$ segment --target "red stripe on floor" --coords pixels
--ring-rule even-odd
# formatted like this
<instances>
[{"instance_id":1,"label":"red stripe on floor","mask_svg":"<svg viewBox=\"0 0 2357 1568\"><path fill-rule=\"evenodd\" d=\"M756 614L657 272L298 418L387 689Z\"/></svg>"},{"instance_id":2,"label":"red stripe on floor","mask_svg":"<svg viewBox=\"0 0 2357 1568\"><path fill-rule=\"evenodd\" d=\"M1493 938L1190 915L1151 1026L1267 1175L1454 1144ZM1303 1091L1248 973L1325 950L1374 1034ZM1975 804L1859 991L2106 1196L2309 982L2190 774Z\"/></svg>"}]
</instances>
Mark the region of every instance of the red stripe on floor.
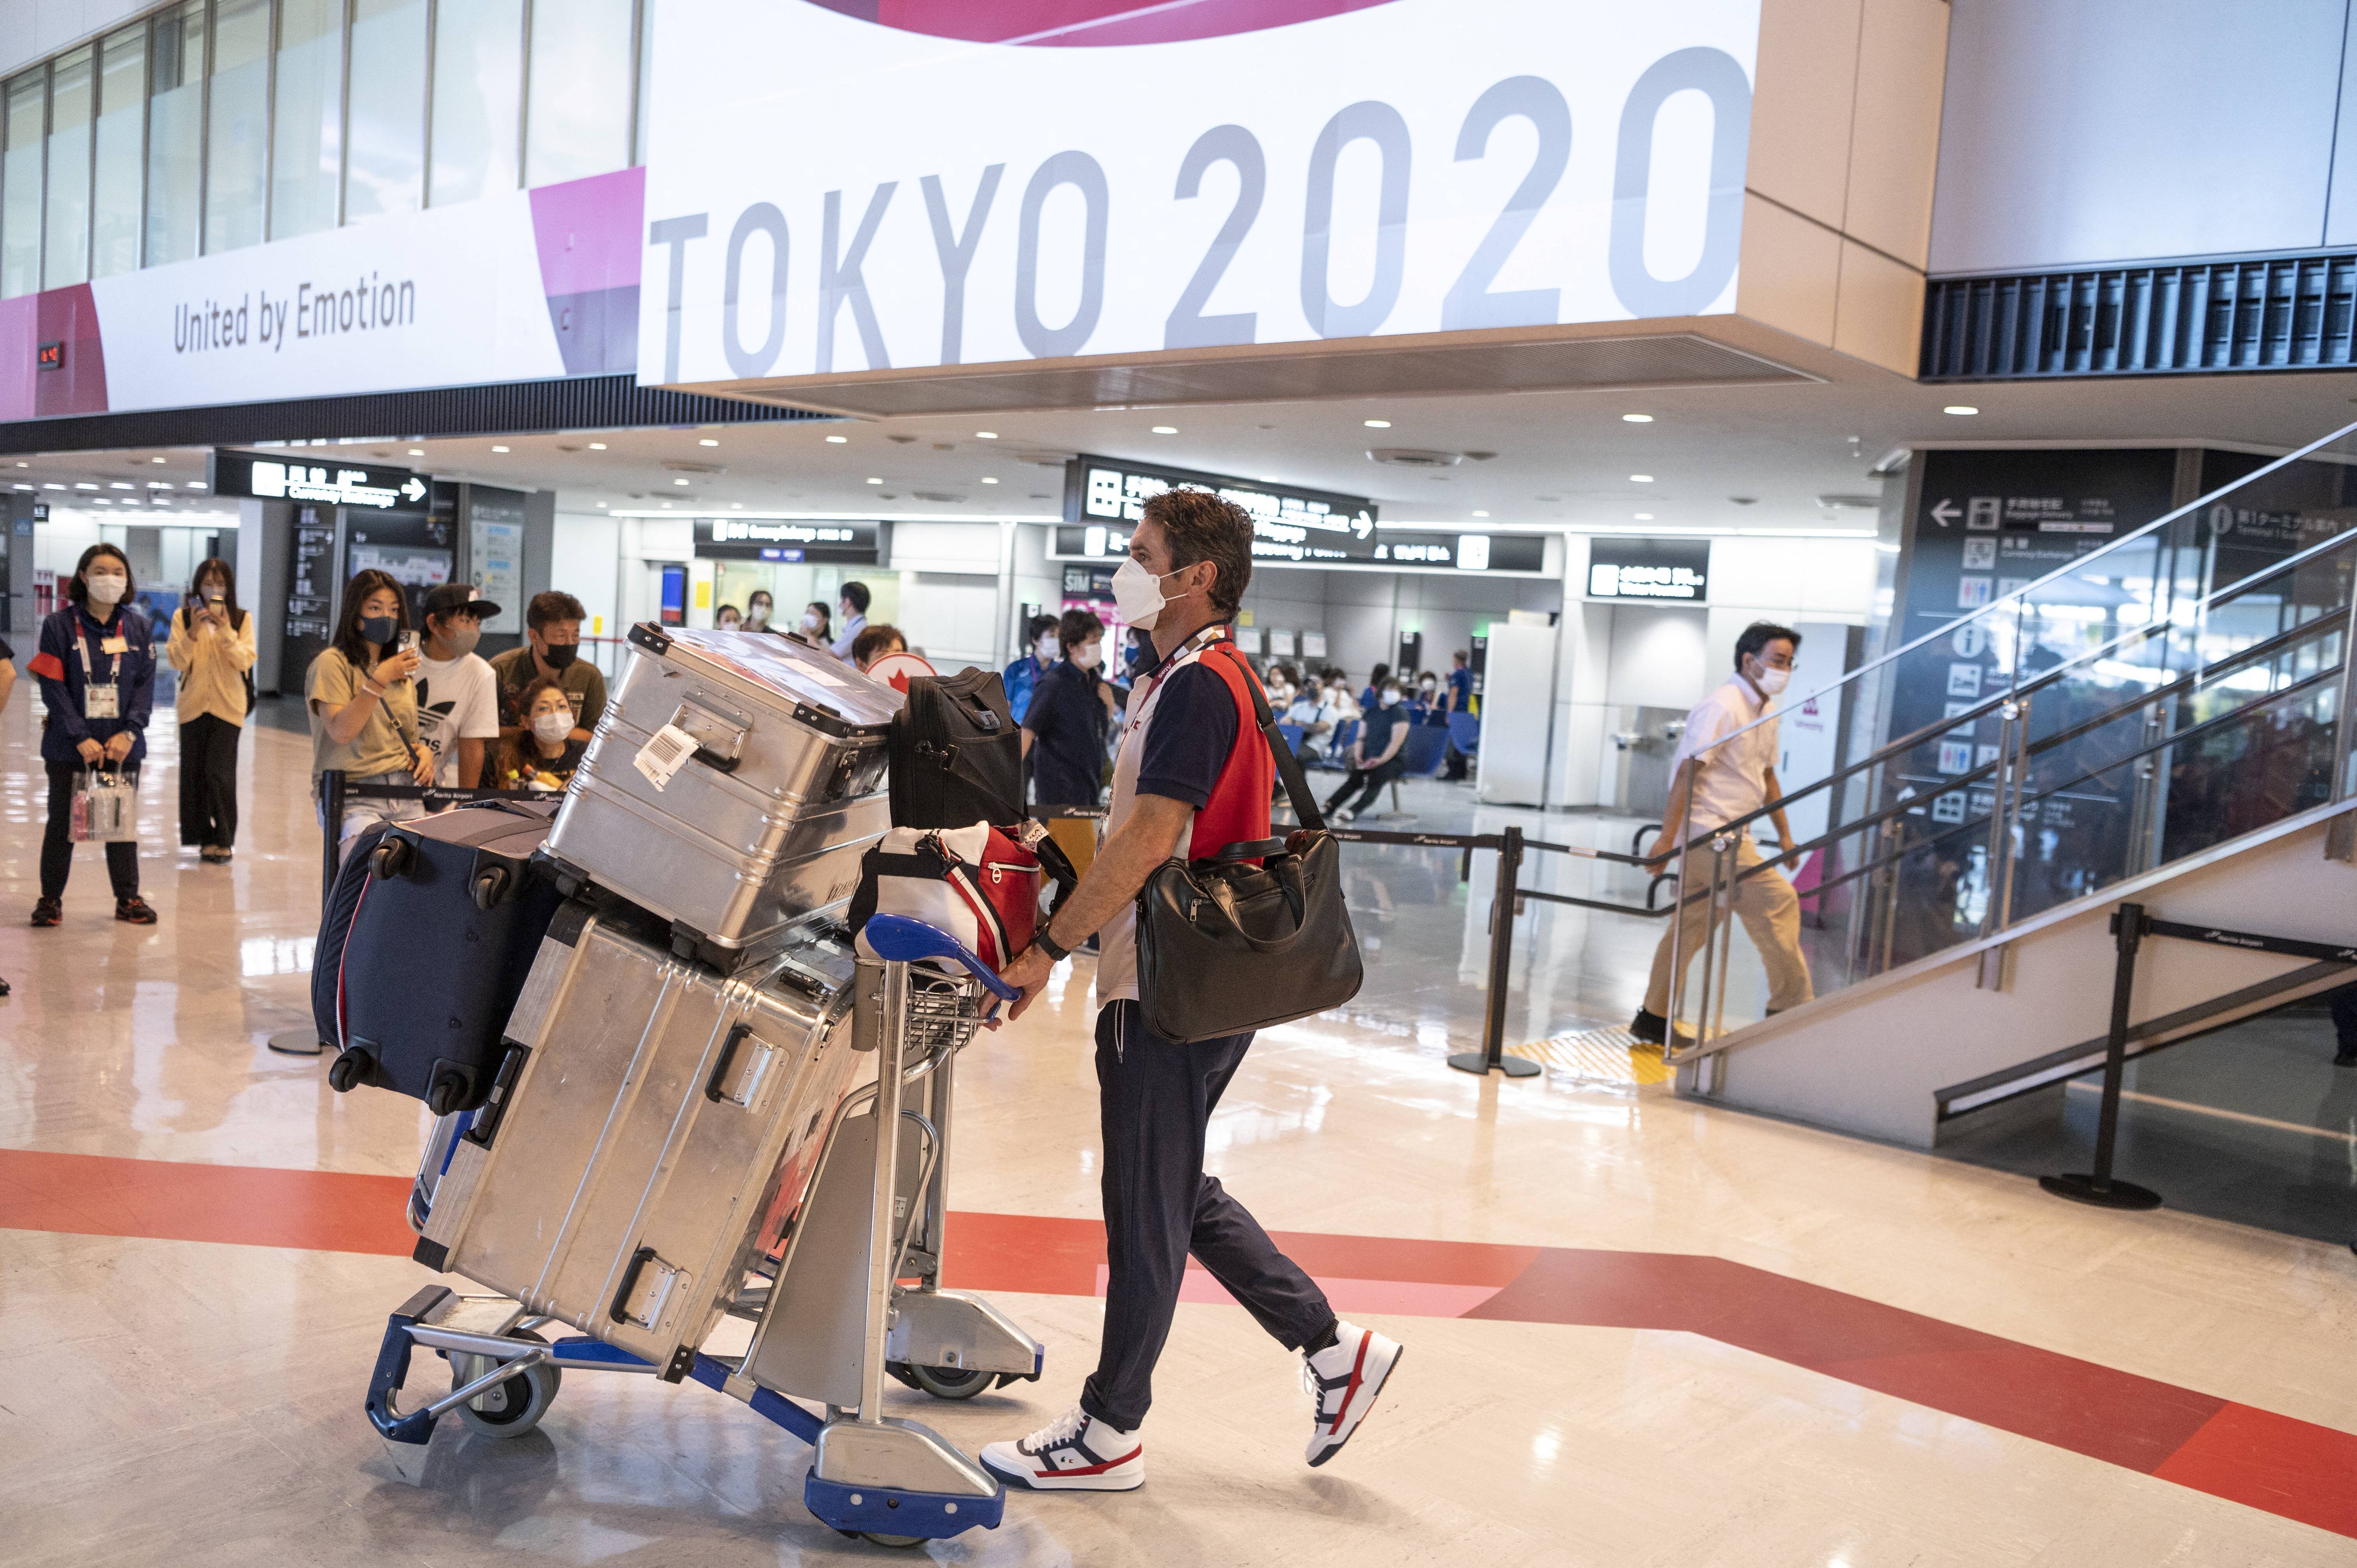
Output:
<instances>
[{"instance_id":1,"label":"red stripe on floor","mask_svg":"<svg viewBox=\"0 0 2357 1568\"><path fill-rule=\"evenodd\" d=\"M0 1149L0 1228L373 1253L410 1254L415 1240L404 1217L412 1178L328 1172L205 1165Z\"/></svg>"},{"instance_id":2,"label":"red stripe on floor","mask_svg":"<svg viewBox=\"0 0 2357 1568\"><path fill-rule=\"evenodd\" d=\"M1466 1318L1690 1332L1865 1388L2346 1536L2357 1537L2357 1436L2078 1359L1716 1257L1284 1232L1274 1239L1312 1274L1403 1303L1472 1303ZM415 1240L404 1218L410 1178L0 1150L0 1228L407 1256ZM980 1292L1094 1295L1105 1257L1103 1226L1090 1219L957 1212L950 1218L946 1282Z\"/></svg>"}]
</instances>

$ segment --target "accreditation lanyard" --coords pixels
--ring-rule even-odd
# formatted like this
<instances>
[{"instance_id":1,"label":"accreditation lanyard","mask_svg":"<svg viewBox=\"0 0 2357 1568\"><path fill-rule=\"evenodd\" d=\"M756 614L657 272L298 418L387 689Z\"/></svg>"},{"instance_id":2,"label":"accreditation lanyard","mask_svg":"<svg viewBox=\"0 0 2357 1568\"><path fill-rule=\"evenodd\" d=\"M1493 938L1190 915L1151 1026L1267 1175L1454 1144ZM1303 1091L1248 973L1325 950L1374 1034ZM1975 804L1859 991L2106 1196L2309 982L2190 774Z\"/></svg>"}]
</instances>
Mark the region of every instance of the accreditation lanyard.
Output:
<instances>
[{"instance_id":1,"label":"accreditation lanyard","mask_svg":"<svg viewBox=\"0 0 2357 1568\"><path fill-rule=\"evenodd\" d=\"M1152 688L1191 655L1204 650L1228 634L1229 627L1226 621L1216 621L1199 630L1133 684L1133 701L1142 714L1143 699ZM1134 730L1139 725L1135 721L1129 727Z\"/></svg>"},{"instance_id":2,"label":"accreditation lanyard","mask_svg":"<svg viewBox=\"0 0 2357 1568\"><path fill-rule=\"evenodd\" d=\"M82 626L76 625L75 643L84 673L83 714L85 719L117 719L121 716L119 689L116 680L120 655L128 651L127 639L119 635L107 640L118 645L110 650L102 642L102 653L106 656L108 675L104 682L100 682L94 674L89 647L89 639ZM99 629L102 639L105 635L102 628Z\"/></svg>"}]
</instances>

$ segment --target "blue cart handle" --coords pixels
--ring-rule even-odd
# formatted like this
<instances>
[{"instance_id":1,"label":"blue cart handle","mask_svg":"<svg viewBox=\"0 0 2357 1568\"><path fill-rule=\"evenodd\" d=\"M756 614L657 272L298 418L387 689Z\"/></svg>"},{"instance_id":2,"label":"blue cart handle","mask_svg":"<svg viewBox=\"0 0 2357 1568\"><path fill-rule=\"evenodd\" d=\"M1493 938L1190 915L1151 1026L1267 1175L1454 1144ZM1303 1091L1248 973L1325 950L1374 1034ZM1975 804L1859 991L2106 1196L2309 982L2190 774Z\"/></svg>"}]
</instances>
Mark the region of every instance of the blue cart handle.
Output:
<instances>
[{"instance_id":1,"label":"blue cart handle","mask_svg":"<svg viewBox=\"0 0 2357 1568\"><path fill-rule=\"evenodd\" d=\"M860 935L879 958L891 961L917 961L947 958L961 963L987 989L1004 1002L1013 1003L1020 994L954 937L929 923L898 916L877 914L869 918Z\"/></svg>"}]
</instances>

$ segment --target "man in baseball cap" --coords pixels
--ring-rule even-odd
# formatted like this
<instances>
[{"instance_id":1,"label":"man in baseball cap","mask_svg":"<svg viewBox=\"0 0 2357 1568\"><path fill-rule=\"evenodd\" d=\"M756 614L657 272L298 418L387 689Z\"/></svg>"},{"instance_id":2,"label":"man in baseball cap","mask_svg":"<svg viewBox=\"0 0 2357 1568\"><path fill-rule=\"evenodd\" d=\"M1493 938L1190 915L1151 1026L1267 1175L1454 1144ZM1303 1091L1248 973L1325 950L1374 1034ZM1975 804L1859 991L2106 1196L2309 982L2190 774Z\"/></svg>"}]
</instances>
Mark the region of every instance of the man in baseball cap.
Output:
<instances>
[{"instance_id":1,"label":"man in baseball cap","mask_svg":"<svg viewBox=\"0 0 2357 1568\"><path fill-rule=\"evenodd\" d=\"M474 651L481 635L480 622L501 614L501 607L479 596L471 585L447 582L430 590L424 600L425 637L416 681L420 737L436 756L436 783L446 788L476 788L482 780L488 748L499 736L497 682L490 664Z\"/></svg>"}]
</instances>

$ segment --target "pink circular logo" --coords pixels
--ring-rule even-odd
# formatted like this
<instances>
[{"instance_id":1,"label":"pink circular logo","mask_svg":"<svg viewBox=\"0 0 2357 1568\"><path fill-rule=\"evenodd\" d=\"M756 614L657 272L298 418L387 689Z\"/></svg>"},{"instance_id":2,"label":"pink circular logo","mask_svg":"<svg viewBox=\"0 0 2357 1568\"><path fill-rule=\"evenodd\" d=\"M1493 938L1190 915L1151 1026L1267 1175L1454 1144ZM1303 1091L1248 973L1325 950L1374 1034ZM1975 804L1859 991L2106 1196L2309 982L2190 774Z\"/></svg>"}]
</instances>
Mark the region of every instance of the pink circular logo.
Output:
<instances>
[{"instance_id":1,"label":"pink circular logo","mask_svg":"<svg viewBox=\"0 0 2357 1568\"><path fill-rule=\"evenodd\" d=\"M845 16L904 31L966 41L1047 47L1092 47L1174 42L1245 33L1315 20L1389 3L1385 0L809 0Z\"/></svg>"}]
</instances>

